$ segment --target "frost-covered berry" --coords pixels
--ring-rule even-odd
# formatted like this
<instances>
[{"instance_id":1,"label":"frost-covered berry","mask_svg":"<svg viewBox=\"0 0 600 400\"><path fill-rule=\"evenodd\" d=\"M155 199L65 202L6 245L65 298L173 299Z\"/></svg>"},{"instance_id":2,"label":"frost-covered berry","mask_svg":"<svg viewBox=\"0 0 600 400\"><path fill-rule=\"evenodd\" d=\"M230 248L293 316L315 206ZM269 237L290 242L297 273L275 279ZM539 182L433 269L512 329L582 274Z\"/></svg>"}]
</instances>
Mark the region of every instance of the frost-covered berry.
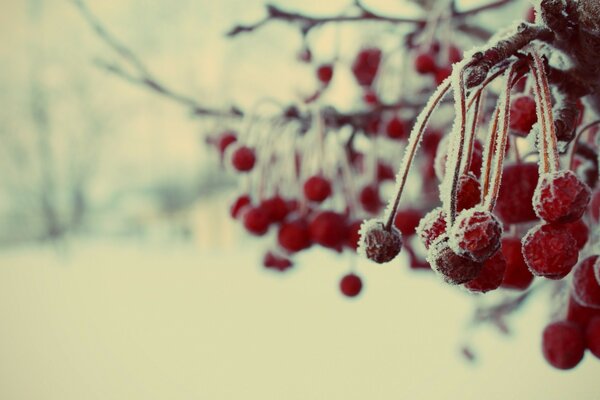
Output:
<instances>
[{"instance_id":1,"label":"frost-covered berry","mask_svg":"<svg viewBox=\"0 0 600 400\"><path fill-rule=\"evenodd\" d=\"M463 175L459 178L456 197L457 196L456 206L457 212L462 212L460 211L471 209L480 203L481 199L481 187L479 181L470 173Z\"/></svg>"},{"instance_id":2,"label":"frost-covered berry","mask_svg":"<svg viewBox=\"0 0 600 400\"><path fill-rule=\"evenodd\" d=\"M399 117L395 116L389 120L386 126L386 132L388 137L394 139L400 140L408 138L408 133L404 123Z\"/></svg>"},{"instance_id":3,"label":"frost-covered berry","mask_svg":"<svg viewBox=\"0 0 600 400\"><path fill-rule=\"evenodd\" d=\"M442 207L438 207L429 212L421 219L419 224L416 229L416 232L427 250L437 238L446 233L446 215Z\"/></svg>"},{"instance_id":4,"label":"frost-covered berry","mask_svg":"<svg viewBox=\"0 0 600 400\"><path fill-rule=\"evenodd\" d=\"M394 220L394 224L404 237L410 237L414 235L422 217L422 214L420 210L412 208L405 208L407 209L398 210Z\"/></svg>"},{"instance_id":5,"label":"frost-covered berry","mask_svg":"<svg viewBox=\"0 0 600 400\"><path fill-rule=\"evenodd\" d=\"M231 157L231 161L232 165L237 171L242 172L248 172L252 170L255 164L256 160L255 152L252 148L245 146L239 146L233 153Z\"/></svg>"},{"instance_id":6,"label":"frost-covered berry","mask_svg":"<svg viewBox=\"0 0 600 400\"><path fill-rule=\"evenodd\" d=\"M307 224L304 220L299 219L294 221L286 222L282 223L279 229L277 238L280 246L289 252L292 253L300 251L310 247L310 235Z\"/></svg>"},{"instance_id":7,"label":"frost-covered berry","mask_svg":"<svg viewBox=\"0 0 600 400\"><path fill-rule=\"evenodd\" d=\"M532 205L532 200L538 180L538 166L534 163L522 163L504 166L501 184L497 201L494 210L495 214L499 217L501 221L507 224L513 224L534 221L538 219Z\"/></svg>"},{"instance_id":8,"label":"frost-covered berry","mask_svg":"<svg viewBox=\"0 0 600 400\"><path fill-rule=\"evenodd\" d=\"M348 225L347 234L346 246L354 250L358 249L360 238L360 230L362 223L361 219L353 222Z\"/></svg>"},{"instance_id":9,"label":"frost-covered berry","mask_svg":"<svg viewBox=\"0 0 600 400\"><path fill-rule=\"evenodd\" d=\"M445 282L455 285L466 283L476 278L483 268L483 263L477 262L461 256L454 252L449 246L447 236L443 235L436 240L429 248L427 256L427 260L434 271L441 275Z\"/></svg>"},{"instance_id":10,"label":"frost-covered berry","mask_svg":"<svg viewBox=\"0 0 600 400\"><path fill-rule=\"evenodd\" d=\"M270 220L268 214L259 207L250 207L243 213L243 223L245 228L252 234L257 236L261 236L265 234L269 228Z\"/></svg>"},{"instance_id":11,"label":"frost-covered berry","mask_svg":"<svg viewBox=\"0 0 600 400\"><path fill-rule=\"evenodd\" d=\"M245 194L239 196L230 207L230 214L234 219L238 217L243 209L251 204L251 200L249 195Z\"/></svg>"},{"instance_id":12,"label":"frost-covered berry","mask_svg":"<svg viewBox=\"0 0 600 400\"><path fill-rule=\"evenodd\" d=\"M502 226L495 216L491 212L478 208L473 208L462 212L458 215L454 224L449 232L449 245L456 253L462 256L478 262L483 262L491 257L499 249L501 244Z\"/></svg>"},{"instance_id":13,"label":"frost-covered berry","mask_svg":"<svg viewBox=\"0 0 600 400\"><path fill-rule=\"evenodd\" d=\"M402 240L400 232L393 226L388 230L381 221L371 220L363 223L361 230L361 238L359 248L359 252L371 260L379 264L386 263L394 259L400 253L402 246Z\"/></svg>"},{"instance_id":14,"label":"frost-covered berry","mask_svg":"<svg viewBox=\"0 0 600 400\"><path fill-rule=\"evenodd\" d=\"M506 268L506 261L502 251L497 251L494 255L483 263L483 267L482 269L476 278L464 284L465 288L472 292L483 293L499 288L502 283Z\"/></svg>"},{"instance_id":15,"label":"frost-covered berry","mask_svg":"<svg viewBox=\"0 0 600 400\"><path fill-rule=\"evenodd\" d=\"M527 136L531 130L532 126L537 122L536 105L535 101L531 96L525 95L518 95L512 99L510 107L510 128L512 132L520 136Z\"/></svg>"},{"instance_id":16,"label":"frost-covered berry","mask_svg":"<svg viewBox=\"0 0 600 400\"><path fill-rule=\"evenodd\" d=\"M542 174L537 185L533 198L533 205L536 213L539 217L547 222L554 223L566 223L575 221L581 217L590 201L591 195L591 191L589 187L579 179L573 171L569 170L562 170L555 172Z\"/></svg>"},{"instance_id":17,"label":"frost-covered berry","mask_svg":"<svg viewBox=\"0 0 600 400\"><path fill-rule=\"evenodd\" d=\"M321 203L331 195L332 191L331 184L329 180L319 175L315 175L306 180L303 186L304 196L309 200L317 203Z\"/></svg>"},{"instance_id":18,"label":"frost-covered berry","mask_svg":"<svg viewBox=\"0 0 600 400\"><path fill-rule=\"evenodd\" d=\"M264 267L282 272L292 267L293 265L292 261L285 257L277 255L269 251L265 255L263 259L263 263Z\"/></svg>"},{"instance_id":19,"label":"frost-covered berry","mask_svg":"<svg viewBox=\"0 0 600 400\"><path fill-rule=\"evenodd\" d=\"M341 279L339 284L340 290L345 296L350 297L356 297L361 292L362 288L362 281L360 277L352 273L346 275Z\"/></svg>"},{"instance_id":20,"label":"frost-covered berry","mask_svg":"<svg viewBox=\"0 0 600 400\"><path fill-rule=\"evenodd\" d=\"M565 227L571 234L576 240L578 249L581 250L585 246L589 239L589 229L585 222L581 219L577 220L577 221L564 225Z\"/></svg>"},{"instance_id":21,"label":"frost-covered berry","mask_svg":"<svg viewBox=\"0 0 600 400\"><path fill-rule=\"evenodd\" d=\"M333 65L331 64L323 64L317 68L316 74L318 79L321 83L325 85L329 84L332 78L333 74Z\"/></svg>"},{"instance_id":22,"label":"frost-covered berry","mask_svg":"<svg viewBox=\"0 0 600 400\"><path fill-rule=\"evenodd\" d=\"M598 358L600 359L600 317L595 317L597 318L592 319L588 325L586 331L586 345L590 352Z\"/></svg>"},{"instance_id":23,"label":"frost-covered berry","mask_svg":"<svg viewBox=\"0 0 600 400\"><path fill-rule=\"evenodd\" d=\"M550 364L556 368L565 370L573 368L580 362L583 357L585 349L585 342L583 333L580 327L576 324L566 321L559 321L550 324L544 330L542 338L542 348L544 357Z\"/></svg>"},{"instance_id":24,"label":"frost-covered berry","mask_svg":"<svg viewBox=\"0 0 600 400\"><path fill-rule=\"evenodd\" d=\"M309 225L309 230L311 238L313 242L325 247L340 251L347 238L347 223L346 218L344 215L331 211L323 211L316 214Z\"/></svg>"},{"instance_id":25,"label":"frost-covered berry","mask_svg":"<svg viewBox=\"0 0 600 400\"><path fill-rule=\"evenodd\" d=\"M513 237L502 238L501 250L506 260L506 269L502 283L503 288L522 290L527 289L533 281L534 277L528 268L523 257L522 250L521 240Z\"/></svg>"},{"instance_id":26,"label":"frost-covered berry","mask_svg":"<svg viewBox=\"0 0 600 400\"><path fill-rule=\"evenodd\" d=\"M368 185L361 190L359 196L359 200L364 210L372 214L377 214L381 209L383 205L382 201L379 194L379 188L374 185Z\"/></svg>"},{"instance_id":27,"label":"frost-covered berry","mask_svg":"<svg viewBox=\"0 0 600 400\"><path fill-rule=\"evenodd\" d=\"M599 256L590 256L579 263L574 269L572 283L572 293L574 298L581 304L587 307L600 309L600 285L596 279L594 267L599 260Z\"/></svg>"},{"instance_id":28,"label":"frost-covered berry","mask_svg":"<svg viewBox=\"0 0 600 400\"><path fill-rule=\"evenodd\" d=\"M561 279L566 276L577 262L578 256L577 242L572 236L564 227L547 224L539 224L529 230L522 240L522 249L525 262L532 273L537 276L541 276L550 279Z\"/></svg>"}]
</instances>

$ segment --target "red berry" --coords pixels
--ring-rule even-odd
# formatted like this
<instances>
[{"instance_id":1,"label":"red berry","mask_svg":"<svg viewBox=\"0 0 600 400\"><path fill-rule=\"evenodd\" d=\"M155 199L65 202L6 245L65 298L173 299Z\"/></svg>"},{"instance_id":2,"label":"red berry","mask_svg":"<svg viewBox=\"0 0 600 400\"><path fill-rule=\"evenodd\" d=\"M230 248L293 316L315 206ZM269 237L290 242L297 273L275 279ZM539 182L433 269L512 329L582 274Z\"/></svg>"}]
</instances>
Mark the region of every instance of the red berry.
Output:
<instances>
[{"instance_id":1,"label":"red berry","mask_svg":"<svg viewBox=\"0 0 600 400\"><path fill-rule=\"evenodd\" d=\"M221 133L221 134L217 140L217 146L219 150L221 155L223 155L228 147L232 144L237 141L237 137L235 133L233 132L228 131Z\"/></svg>"},{"instance_id":2,"label":"red berry","mask_svg":"<svg viewBox=\"0 0 600 400\"><path fill-rule=\"evenodd\" d=\"M305 182L303 187L305 196L308 200L320 203L322 202L330 196L332 192L331 184L328 180L320 176L312 176Z\"/></svg>"},{"instance_id":3,"label":"red berry","mask_svg":"<svg viewBox=\"0 0 600 400\"><path fill-rule=\"evenodd\" d=\"M530 23L534 23L535 21L536 14L535 9L534 7L530 7L527 11L526 18L525 16L526 21Z\"/></svg>"},{"instance_id":4,"label":"red berry","mask_svg":"<svg viewBox=\"0 0 600 400\"><path fill-rule=\"evenodd\" d=\"M400 253L402 246L402 240L400 232L393 226L388 231L382 222L370 220L364 223L361 229L361 239L359 248L359 252L363 253L369 259L379 264L386 263L392 260Z\"/></svg>"},{"instance_id":5,"label":"red berry","mask_svg":"<svg viewBox=\"0 0 600 400\"><path fill-rule=\"evenodd\" d=\"M317 68L316 74L319 81L323 83L325 85L329 84L332 78L333 74L333 65L331 64L323 64Z\"/></svg>"},{"instance_id":6,"label":"red berry","mask_svg":"<svg viewBox=\"0 0 600 400\"><path fill-rule=\"evenodd\" d=\"M233 218L237 218L242 210L247 206L251 205L251 201L250 196L246 195L240 195L234 202L231 206L230 209L230 214Z\"/></svg>"},{"instance_id":7,"label":"red berry","mask_svg":"<svg viewBox=\"0 0 600 400\"><path fill-rule=\"evenodd\" d=\"M497 252L501 244L502 227L500 223L492 213L478 208L474 208L469 210L464 211L458 215L449 233L449 244L453 251L462 256L478 262L484 262Z\"/></svg>"},{"instance_id":8,"label":"red berry","mask_svg":"<svg viewBox=\"0 0 600 400\"><path fill-rule=\"evenodd\" d=\"M422 218L416 229L417 234L427 250L437 238L446 233L446 215L444 211L440 206L431 211Z\"/></svg>"},{"instance_id":9,"label":"red berry","mask_svg":"<svg viewBox=\"0 0 600 400\"><path fill-rule=\"evenodd\" d=\"M273 269L277 270L282 272L292 267L293 265L292 261L287 258L277 255L271 252L267 252L263 259L263 264L266 268Z\"/></svg>"},{"instance_id":10,"label":"red berry","mask_svg":"<svg viewBox=\"0 0 600 400\"><path fill-rule=\"evenodd\" d=\"M383 205L382 201L379 195L379 190L377 186L373 186L369 185L362 189L359 195L359 200L364 210L372 214L377 214L381 209Z\"/></svg>"},{"instance_id":11,"label":"red berry","mask_svg":"<svg viewBox=\"0 0 600 400\"><path fill-rule=\"evenodd\" d=\"M262 209L267 215L271 223L275 223L284 220L287 215L289 211L288 205L286 201L277 195L271 198L263 200L260 205Z\"/></svg>"},{"instance_id":12,"label":"red berry","mask_svg":"<svg viewBox=\"0 0 600 400\"><path fill-rule=\"evenodd\" d=\"M584 335L580 327L576 324L566 321L558 321L547 326L544 330L542 340L542 348L544 357L550 364L556 368L565 370L573 368L580 362L584 355L585 347Z\"/></svg>"},{"instance_id":13,"label":"red berry","mask_svg":"<svg viewBox=\"0 0 600 400\"><path fill-rule=\"evenodd\" d=\"M538 220L532 205L532 200L538 180L538 166L534 163L522 163L518 164L508 165L504 167L499 194L494 211L501 221L507 224L523 223Z\"/></svg>"},{"instance_id":14,"label":"red berry","mask_svg":"<svg viewBox=\"0 0 600 400\"><path fill-rule=\"evenodd\" d=\"M386 181L387 180L391 180L391 181L395 180L395 173L391 166L381 161L377 163L377 178L378 182Z\"/></svg>"},{"instance_id":15,"label":"red berry","mask_svg":"<svg viewBox=\"0 0 600 400\"><path fill-rule=\"evenodd\" d=\"M580 304L571 296L569 299L567 313L567 320L575 323L584 328L590 323L590 321L596 317L600 317L600 310L587 307Z\"/></svg>"},{"instance_id":16,"label":"red berry","mask_svg":"<svg viewBox=\"0 0 600 400\"><path fill-rule=\"evenodd\" d=\"M256 159L254 150L246 146L241 146L233 152L231 161L233 166L237 171L242 172L247 172L252 170L255 164Z\"/></svg>"},{"instance_id":17,"label":"red berry","mask_svg":"<svg viewBox=\"0 0 600 400\"><path fill-rule=\"evenodd\" d=\"M593 355L600 359L600 317L596 317L591 321L587 327L586 332L586 343L587 347Z\"/></svg>"},{"instance_id":18,"label":"red berry","mask_svg":"<svg viewBox=\"0 0 600 400\"><path fill-rule=\"evenodd\" d=\"M580 251L584 247L587 242L589 238L589 229L583 220L580 219L576 221L565 225L565 227L571 234L575 239L577 243L577 247Z\"/></svg>"},{"instance_id":19,"label":"red berry","mask_svg":"<svg viewBox=\"0 0 600 400\"><path fill-rule=\"evenodd\" d=\"M591 195L591 191L589 187L579 179L573 171L569 170L562 170L557 172L541 174L533 199L533 205L537 215L542 219L550 223L557 223L561 224L575 221L581 217L590 201Z\"/></svg>"},{"instance_id":20,"label":"red berry","mask_svg":"<svg viewBox=\"0 0 600 400\"><path fill-rule=\"evenodd\" d=\"M243 215L243 223L245 228L251 233L257 236L262 236L267 232L270 222L268 214L259 207L249 207Z\"/></svg>"},{"instance_id":21,"label":"red berry","mask_svg":"<svg viewBox=\"0 0 600 400\"><path fill-rule=\"evenodd\" d=\"M471 209L480 203L481 199L481 187L479 182L470 172L466 175L462 175L459 179L457 191L457 200L456 207L458 212L465 210Z\"/></svg>"},{"instance_id":22,"label":"red berry","mask_svg":"<svg viewBox=\"0 0 600 400\"><path fill-rule=\"evenodd\" d=\"M434 56L429 53L421 53L416 56L415 61L415 70L420 74L425 74L434 73L437 68Z\"/></svg>"},{"instance_id":23,"label":"red berry","mask_svg":"<svg viewBox=\"0 0 600 400\"><path fill-rule=\"evenodd\" d=\"M482 269L476 278L464 284L465 288L472 292L483 293L497 289L502 284L504 275L506 270L506 260L501 251L497 251L493 256L484 262Z\"/></svg>"},{"instance_id":24,"label":"red berry","mask_svg":"<svg viewBox=\"0 0 600 400\"><path fill-rule=\"evenodd\" d=\"M414 235L418 226L423 215L419 210L411 208L406 208L408 209L398 210L394 220L394 224L399 231L406 237L410 237Z\"/></svg>"},{"instance_id":25,"label":"red berry","mask_svg":"<svg viewBox=\"0 0 600 400\"><path fill-rule=\"evenodd\" d=\"M448 58L450 63L453 64L462 60L463 57L462 52L460 49L453 45L450 45L448 51Z\"/></svg>"},{"instance_id":26,"label":"red berry","mask_svg":"<svg viewBox=\"0 0 600 400\"><path fill-rule=\"evenodd\" d=\"M353 63L352 67L352 71L357 82L362 86L371 86L377 74L382 56L381 50L377 48L365 48L360 51Z\"/></svg>"},{"instance_id":27,"label":"red berry","mask_svg":"<svg viewBox=\"0 0 600 400\"><path fill-rule=\"evenodd\" d=\"M434 77L435 79L435 83L439 85L440 84L447 78L452 74L452 67L450 66L444 66L446 67L441 67L436 69Z\"/></svg>"},{"instance_id":28,"label":"red berry","mask_svg":"<svg viewBox=\"0 0 600 400\"><path fill-rule=\"evenodd\" d=\"M372 105L376 105L379 103L379 99L375 91L368 89L363 93L363 97L362 98L365 104Z\"/></svg>"},{"instance_id":29,"label":"red berry","mask_svg":"<svg viewBox=\"0 0 600 400\"><path fill-rule=\"evenodd\" d=\"M445 282L455 285L466 283L476 278L483 268L483 263L477 262L461 256L457 254L450 248L447 235L443 235L433 242L428 251L427 259L433 270L441 275Z\"/></svg>"},{"instance_id":30,"label":"red berry","mask_svg":"<svg viewBox=\"0 0 600 400\"><path fill-rule=\"evenodd\" d=\"M524 259L530 270L534 275L545 277L549 279L561 279L566 276L577 262L578 256L577 242L572 236L564 227L546 224L539 224L529 230L522 240L523 251Z\"/></svg>"},{"instance_id":31,"label":"red berry","mask_svg":"<svg viewBox=\"0 0 600 400\"><path fill-rule=\"evenodd\" d=\"M533 281L534 277L528 268L523 257L522 250L521 239L508 237L502 240L502 252L506 260L506 269L502 283L502 287L511 289L524 290L528 288Z\"/></svg>"},{"instance_id":32,"label":"red berry","mask_svg":"<svg viewBox=\"0 0 600 400\"><path fill-rule=\"evenodd\" d=\"M600 285L596 279L594 266L600 258L597 256L590 256L577 265L574 270L572 283L573 287L572 293L575 300L586 307L600 309Z\"/></svg>"},{"instance_id":33,"label":"red berry","mask_svg":"<svg viewBox=\"0 0 600 400\"><path fill-rule=\"evenodd\" d=\"M310 236L307 224L304 220L296 220L294 221L281 223L278 233L278 241L281 247L292 253L300 251L310 247Z\"/></svg>"},{"instance_id":34,"label":"red berry","mask_svg":"<svg viewBox=\"0 0 600 400\"><path fill-rule=\"evenodd\" d=\"M513 132L515 134L519 136L527 136L531 130L532 126L537 122L536 105L535 100L531 97L527 95L519 95L512 98L510 109L510 128Z\"/></svg>"},{"instance_id":35,"label":"red berry","mask_svg":"<svg viewBox=\"0 0 600 400\"><path fill-rule=\"evenodd\" d=\"M331 211L323 211L316 214L309 225L310 236L312 241L324 247L331 248L340 251L347 238L347 222L344 215Z\"/></svg>"},{"instance_id":36,"label":"red berry","mask_svg":"<svg viewBox=\"0 0 600 400\"><path fill-rule=\"evenodd\" d=\"M387 122L386 131L388 137L394 139L402 140L408 138L408 133L403 121L399 118L395 116Z\"/></svg>"},{"instance_id":37,"label":"red berry","mask_svg":"<svg viewBox=\"0 0 600 400\"><path fill-rule=\"evenodd\" d=\"M339 286L342 293L343 294L348 297L355 297L361 292L362 288L362 281L358 275L351 273L344 276L340 281Z\"/></svg>"},{"instance_id":38,"label":"red berry","mask_svg":"<svg viewBox=\"0 0 600 400\"><path fill-rule=\"evenodd\" d=\"M360 229L363 222L359 220L352 223L348 226L347 237L346 246L357 251L358 248L361 235L360 234Z\"/></svg>"}]
</instances>

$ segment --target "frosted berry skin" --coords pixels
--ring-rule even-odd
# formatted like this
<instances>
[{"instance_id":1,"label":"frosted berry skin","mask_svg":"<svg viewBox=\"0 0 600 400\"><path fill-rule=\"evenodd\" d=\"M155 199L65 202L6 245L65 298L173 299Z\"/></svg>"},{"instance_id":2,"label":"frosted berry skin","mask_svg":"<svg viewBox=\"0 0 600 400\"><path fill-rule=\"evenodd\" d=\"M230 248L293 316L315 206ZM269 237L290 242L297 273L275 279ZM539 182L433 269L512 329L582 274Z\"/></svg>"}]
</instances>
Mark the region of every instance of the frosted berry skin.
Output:
<instances>
[{"instance_id":1,"label":"frosted berry skin","mask_svg":"<svg viewBox=\"0 0 600 400\"><path fill-rule=\"evenodd\" d=\"M506 268L506 261L502 251L497 251L493 256L484 262L483 267L481 271L476 278L464 284L465 288L472 292L479 293L483 293L497 289L501 286Z\"/></svg>"},{"instance_id":2,"label":"frosted berry skin","mask_svg":"<svg viewBox=\"0 0 600 400\"><path fill-rule=\"evenodd\" d=\"M360 229L363 221L355 221L348 225L347 233L347 237L346 246L353 250L357 250L358 248L361 235L360 234Z\"/></svg>"},{"instance_id":3,"label":"frosted berry skin","mask_svg":"<svg viewBox=\"0 0 600 400\"><path fill-rule=\"evenodd\" d=\"M408 133L403 121L399 117L394 117L389 120L386 126L386 133L389 138L399 140L405 139L408 137Z\"/></svg>"},{"instance_id":4,"label":"frosted berry skin","mask_svg":"<svg viewBox=\"0 0 600 400\"><path fill-rule=\"evenodd\" d=\"M457 202L456 206L458 212L472 208L481 202L481 187L479 181L470 173L466 175L462 175L459 179L457 191Z\"/></svg>"},{"instance_id":5,"label":"frosted berry skin","mask_svg":"<svg viewBox=\"0 0 600 400\"><path fill-rule=\"evenodd\" d=\"M522 248L524 259L529 269L534 275L556 280L561 279L566 276L577 262L578 256L577 242L567 230L560 226L556 226L548 224L539 224L529 230L522 240Z\"/></svg>"},{"instance_id":6,"label":"frosted berry skin","mask_svg":"<svg viewBox=\"0 0 600 400\"><path fill-rule=\"evenodd\" d=\"M271 252L267 252L263 259L263 266L269 269L273 269L282 272L292 267L293 265L292 261L285 257L279 256Z\"/></svg>"},{"instance_id":7,"label":"frosted berry skin","mask_svg":"<svg viewBox=\"0 0 600 400\"><path fill-rule=\"evenodd\" d=\"M588 325L586 331L586 346L594 356L600 359L600 317L595 317L597 318L592 319Z\"/></svg>"},{"instance_id":8,"label":"frosted berry skin","mask_svg":"<svg viewBox=\"0 0 600 400\"><path fill-rule=\"evenodd\" d=\"M313 218L309 225L309 231L312 242L316 243L324 247L330 248L341 252L342 247L346 241L347 237L347 222L345 216L332 211L322 211Z\"/></svg>"},{"instance_id":9,"label":"frosted berry skin","mask_svg":"<svg viewBox=\"0 0 600 400\"><path fill-rule=\"evenodd\" d=\"M262 236L267 232L269 227L270 221L268 214L263 211L261 207L250 207L243 213L243 223L248 232L254 235L258 236Z\"/></svg>"},{"instance_id":10,"label":"frosted berry skin","mask_svg":"<svg viewBox=\"0 0 600 400\"><path fill-rule=\"evenodd\" d=\"M310 247L310 234L306 222L302 220L297 220L295 221L282 223L279 229L277 238L280 246L291 253L295 253Z\"/></svg>"},{"instance_id":11,"label":"frosted berry skin","mask_svg":"<svg viewBox=\"0 0 600 400\"><path fill-rule=\"evenodd\" d=\"M414 235L422 217L421 211L411 208L400 210L397 211L394 221L394 225L401 233L405 237L410 237Z\"/></svg>"},{"instance_id":12,"label":"frosted berry skin","mask_svg":"<svg viewBox=\"0 0 600 400\"><path fill-rule=\"evenodd\" d=\"M483 264L461 256L455 253L449 246L447 236L443 235L433 242L428 251L427 260L434 271L441 275L445 282L455 285L466 283L476 278L483 268Z\"/></svg>"},{"instance_id":13,"label":"frosted berry skin","mask_svg":"<svg viewBox=\"0 0 600 400\"><path fill-rule=\"evenodd\" d=\"M536 106L535 100L531 96L525 95L520 95L512 98L510 109L510 128L513 133L519 136L527 136L533 126L537 121Z\"/></svg>"},{"instance_id":14,"label":"frosted berry skin","mask_svg":"<svg viewBox=\"0 0 600 400\"><path fill-rule=\"evenodd\" d=\"M235 150L232 155L231 160L232 165L237 171L242 172L248 172L252 170L255 164L256 160L255 154L254 150L246 146L241 146Z\"/></svg>"},{"instance_id":15,"label":"frosted berry skin","mask_svg":"<svg viewBox=\"0 0 600 400\"><path fill-rule=\"evenodd\" d=\"M339 284L340 290L344 296L349 297L355 297L360 294L363 286L362 281L360 277L351 273L346 275L341 279Z\"/></svg>"},{"instance_id":16,"label":"frosted berry skin","mask_svg":"<svg viewBox=\"0 0 600 400\"><path fill-rule=\"evenodd\" d=\"M382 264L392 261L400 252L402 247L402 240L400 232L394 227L391 227L390 230L386 230L384 224L380 222L369 221L364 223L361 229L361 239L359 249L360 252L365 254L367 258L377 263Z\"/></svg>"},{"instance_id":17,"label":"frosted berry skin","mask_svg":"<svg viewBox=\"0 0 600 400\"><path fill-rule=\"evenodd\" d=\"M571 234L576 240L578 249L581 250L589 240L589 228L582 219L577 220L577 221L564 225L565 227Z\"/></svg>"},{"instance_id":18,"label":"frosted berry skin","mask_svg":"<svg viewBox=\"0 0 600 400\"><path fill-rule=\"evenodd\" d=\"M381 50L377 48L365 48L358 53L352 65L352 71L358 84L362 86L371 86L377 74L382 56Z\"/></svg>"},{"instance_id":19,"label":"frosted berry skin","mask_svg":"<svg viewBox=\"0 0 600 400\"><path fill-rule=\"evenodd\" d=\"M329 64L323 64L317 68L316 74L318 79L321 83L325 85L329 84L333 76L333 65Z\"/></svg>"},{"instance_id":20,"label":"frosted berry skin","mask_svg":"<svg viewBox=\"0 0 600 400\"><path fill-rule=\"evenodd\" d=\"M321 203L331 195L332 191L330 181L320 176L313 176L306 180L303 186L304 196L309 200L317 203Z\"/></svg>"},{"instance_id":21,"label":"frosted berry skin","mask_svg":"<svg viewBox=\"0 0 600 400\"><path fill-rule=\"evenodd\" d=\"M599 258L598 256L592 256L585 259L576 266L573 273L572 286L572 294L576 301L585 306L591 308L600 309L600 285L596 279L594 267Z\"/></svg>"},{"instance_id":22,"label":"frosted berry skin","mask_svg":"<svg viewBox=\"0 0 600 400\"><path fill-rule=\"evenodd\" d=\"M582 360L585 349L585 342L582 330L578 325L567 321L558 321L549 325L544 329L542 337L542 348L545 359L555 368L565 370L574 368Z\"/></svg>"},{"instance_id":23,"label":"frosted berry skin","mask_svg":"<svg viewBox=\"0 0 600 400\"><path fill-rule=\"evenodd\" d=\"M456 253L478 262L483 262L489 259L493 254L497 252L501 244L502 226L493 214L482 209L470 209L459 214L449 233L449 245Z\"/></svg>"},{"instance_id":24,"label":"frosted berry skin","mask_svg":"<svg viewBox=\"0 0 600 400\"><path fill-rule=\"evenodd\" d=\"M447 226L445 213L441 207L438 207L426 214L421 220L416 230L416 232L427 250L437 238L446 233L446 226Z\"/></svg>"},{"instance_id":25,"label":"frosted berry skin","mask_svg":"<svg viewBox=\"0 0 600 400\"><path fill-rule=\"evenodd\" d=\"M494 210L495 214L499 217L501 221L507 224L514 224L534 221L538 219L532 205L532 200L538 180L538 166L534 163L523 163L504 166L499 195Z\"/></svg>"},{"instance_id":26,"label":"frosted berry skin","mask_svg":"<svg viewBox=\"0 0 600 400\"><path fill-rule=\"evenodd\" d=\"M589 187L579 179L573 171L569 170L563 170L557 172L542 174L537 185L537 188L533 197L533 203L534 209L538 217L549 223L569 223L581 218L586 209L591 197L591 191Z\"/></svg>"},{"instance_id":27,"label":"frosted berry skin","mask_svg":"<svg viewBox=\"0 0 600 400\"><path fill-rule=\"evenodd\" d=\"M240 195L234 202L231 206L230 209L230 214L233 219L237 218L240 214L243 209L251 204L251 201L250 196L246 195Z\"/></svg>"},{"instance_id":28,"label":"frosted berry skin","mask_svg":"<svg viewBox=\"0 0 600 400\"><path fill-rule=\"evenodd\" d=\"M501 286L508 289L524 290L528 288L533 281L534 277L528 268L523 257L522 250L521 240L517 238L509 237L502 239L501 250L506 260L506 269Z\"/></svg>"}]
</instances>

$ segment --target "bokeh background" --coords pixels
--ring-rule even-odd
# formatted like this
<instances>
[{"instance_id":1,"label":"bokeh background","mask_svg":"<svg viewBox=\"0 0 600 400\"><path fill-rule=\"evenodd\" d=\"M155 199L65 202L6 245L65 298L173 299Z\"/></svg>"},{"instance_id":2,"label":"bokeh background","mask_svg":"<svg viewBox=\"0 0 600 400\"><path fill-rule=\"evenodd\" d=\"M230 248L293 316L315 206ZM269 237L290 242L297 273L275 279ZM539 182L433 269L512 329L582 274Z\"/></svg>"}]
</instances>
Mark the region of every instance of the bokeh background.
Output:
<instances>
[{"instance_id":1,"label":"bokeh background","mask_svg":"<svg viewBox=\"0 0 600 400\"><path fill-rule=\"evenodd\" d=\"M365 275L365 293L352 302L340 296L336 284L354 258L314 249L298 258L297 267L283 275L264 270L259 263L266 241L250 238L229 219L227 203L236 195L236 180L219 166L218 157L204 145L204 134L225 127L230 121L193 119L185 108L120 79L97 67L98 60L115 61L115 55L93 32L72 2L64 0L1 1L0 23L0 399L419 399L600 399L600 364L588 354L580 366L564 373L552 369L540 354L540 333L551 312L545 297L534 298L510 320L511 335L503 335L493 326L471 327L472 302L468 295L440 283L432 274L410 272L401 260L383 268L360 260L356 268ZM223 36L234 24L259 20L264 14L263 0L154 0L89 0L87 4L111 32L132 48L157 77L204 104L226 107L234 103L247 108L262 98L295 100L315 84L311 68L294 61L301 42L296 30L275 23L255 33L233 39ZM390 32L368 27L324 28L312 45L317 59L327 60L337 49L343 55ZM277 4L315 14L338 13L349 5L345 0L279 0ZM526 1L488 17L490 27L502 26L522 16ZM353 89L336 76L330 100L341 106L351 101ZM374 0L367 3L381 12L411 13L409 2ZM476 355L471 362L460 351L466 344Z\"/></svg>"}]
</instances>

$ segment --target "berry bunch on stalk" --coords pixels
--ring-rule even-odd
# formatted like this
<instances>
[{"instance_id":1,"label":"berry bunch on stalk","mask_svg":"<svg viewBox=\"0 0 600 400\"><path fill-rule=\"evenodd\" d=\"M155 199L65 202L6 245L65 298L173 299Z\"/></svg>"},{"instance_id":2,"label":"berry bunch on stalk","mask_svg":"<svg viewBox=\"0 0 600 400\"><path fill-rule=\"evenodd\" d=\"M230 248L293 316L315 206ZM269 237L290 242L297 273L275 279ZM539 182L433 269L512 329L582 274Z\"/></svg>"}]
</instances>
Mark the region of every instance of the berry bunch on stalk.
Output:
<instances>
[{"instance_id":1,"label":"berry bunch on stalk","mask_svg":"<svg viewBox=\"0 0 600 400\"><path fill-rule=\"evenodd\" d=\"M240 176L241 190L230 206L230 215L252 236L268 236L270 245L262 259L264 267L280 273L294 267L294 256L317 246L338 253L363 256L379 264L399 262L401 256L412 269L432 271L446 283L476 294L500 292L496 304L476 307L474 322L491 323L506 331L506 317L548 287L555 312L542 335L544 358L558 369L574 368L587 350L600 359L600 188L599 181L600 113L600 8L594 0L541 0L524 21L494 35L475 24L478 13L490 12L513 1L502 0L459 12L453 2L419 2L428 18L414 19L376 14L356 0L352 13L329 17L313 17L267 5L267 16L256 24L237 26L228 33L231 37L254 31L272 21L284 21L299 27L304 41L298 59L312 68L315 84L310 94L295 104L279 105L271 116L261 114L268 103L259 103L250 115L239 108L215 111L168 89L144 68L130 51L123 51L79 1L81 9L100 35L140 74L134 77L111 65L111 72L190 107L195 115L234 121L226 128L211 133L206 140L219 155L222 165ZM401 45L388 49L369 43L358 50L346 64L338 57L316 62L310 46L309 34L325 24L364 22L403 26ZM324 101L344 69L350 73L359 93L354 109L344 111ZM349 298L362 294L364 279L352 261L347 273L339 278L339 291ZM403 60L401 93L389 94L392 78L400 72L391 60L396 55ZM479 48L460 54L476 40Z\"/></svg>"}]
</instances>

